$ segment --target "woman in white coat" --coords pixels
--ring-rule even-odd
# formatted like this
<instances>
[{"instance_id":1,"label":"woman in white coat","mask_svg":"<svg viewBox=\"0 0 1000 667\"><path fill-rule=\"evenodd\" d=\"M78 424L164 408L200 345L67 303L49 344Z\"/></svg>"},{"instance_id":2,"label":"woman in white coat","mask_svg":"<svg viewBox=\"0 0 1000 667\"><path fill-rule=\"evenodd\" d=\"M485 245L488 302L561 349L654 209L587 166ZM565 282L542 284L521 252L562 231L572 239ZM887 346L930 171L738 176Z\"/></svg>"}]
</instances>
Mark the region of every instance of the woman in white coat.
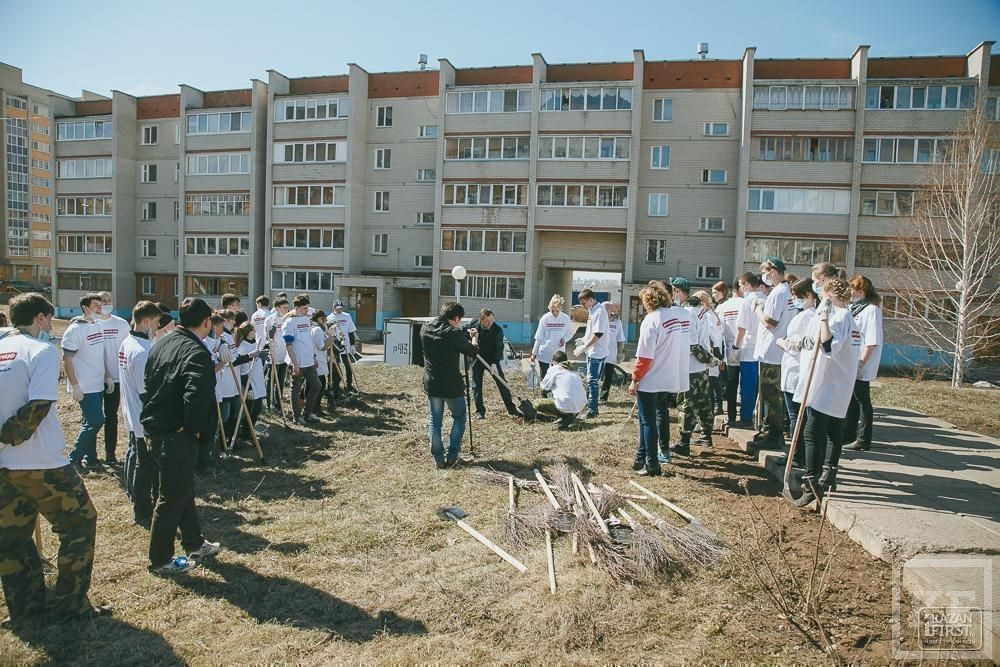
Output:
<instances>
[{"instance_id":1,"label":"woman in white coat","mask_svg":"<svg viewBox=\"0 0 1000 667\"><path fill-rule=\"evenodd\" d=\"M569 315L561 311L565 303L565 299L558 294L554 294L550 300L547 312L541 316L534 337L534 343L530 360L532 364L537 362L540 381L544 379L554 353L558 351L564 350L566 342L573 336L573 326Z\"/></svg>"},{"instance_id":2,"label":"woman in white coat","mask_svg":"<svg viewBox=\"0 0 1000 667\"><path fill-rule=\"evenodd\" d=\"M844 439L847 443L843 449L869 451L872 445L873 427L873 409L870 391L870 384L877 376L883 348L883 318L881 306L881 298L876 292L870 279L861 275L855 275L850 282L852 298L850 308L862 338L862 344L857 377L855 382L852 400L845 418Z\"/></svg>"}]
</instances>

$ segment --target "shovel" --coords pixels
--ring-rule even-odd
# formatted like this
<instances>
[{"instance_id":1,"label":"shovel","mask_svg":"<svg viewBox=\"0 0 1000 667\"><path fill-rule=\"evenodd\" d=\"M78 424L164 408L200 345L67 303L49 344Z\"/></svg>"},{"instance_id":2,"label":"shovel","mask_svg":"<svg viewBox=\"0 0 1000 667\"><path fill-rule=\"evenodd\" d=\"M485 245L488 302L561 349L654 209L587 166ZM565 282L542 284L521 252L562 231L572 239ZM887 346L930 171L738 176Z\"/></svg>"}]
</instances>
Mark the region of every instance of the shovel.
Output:
<instances>
[{"instance_id":1,"label":"shovel","mask_svg":"<svg viewBox=\"0 0 1000 667\"><path fill-rule=\"evenodd\" d=\"M504 386L511 394L515 398L519 401L518 407L525 420L530 421L534 421L537 416L537 411L529 399L522 398L515 393L505 379L496 372L491 364L487 363L481 356L477 354L476 358L489 372L492 376Z\"/></svg>"},{"instance_id":2,"label":"shovel","mask_svg":"<svg viewBox=\"0 0 1000 667\"><path fill-rule=\"evenodd\" d=\"M474 538L488 548L522 573L526 572L527 568L519 561L462 520L464 517L468 516L466 512L460 508L456 507L442 508L438 511L438 515L441 519L454 521L457 525Z\"/></svg>"}]
</instances>

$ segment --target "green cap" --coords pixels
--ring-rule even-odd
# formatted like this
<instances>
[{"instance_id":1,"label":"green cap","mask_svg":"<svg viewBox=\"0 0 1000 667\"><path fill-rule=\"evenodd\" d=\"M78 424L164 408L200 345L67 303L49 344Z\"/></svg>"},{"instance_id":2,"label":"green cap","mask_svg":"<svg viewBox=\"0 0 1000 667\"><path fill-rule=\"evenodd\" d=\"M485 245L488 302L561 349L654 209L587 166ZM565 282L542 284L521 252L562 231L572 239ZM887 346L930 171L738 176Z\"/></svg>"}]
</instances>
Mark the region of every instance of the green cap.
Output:
<instances>
[{"instance_id":1,"label":"green cap","mask_svg":"<svg viewBox=\"0 0 1000 667\"><path fill-rule=\"evenodd\" d=\"M689 281L685 278L681 277L672 277L670 281L671 286L681 289L687 292L691 291L690 290L690 285Z\"/></svg>"},{"instance_id":2,"label":"green cap","mask_svg":"<svg viewBox=\"0 0 1000 667\"><path fill-rule=\"evenodd\" d=\"M769 256L765 258L764 262L769 264L777 270L782 273L784 273L786 269L784 262L779 258L775 256Z\"/></svg>"}]
</instances>

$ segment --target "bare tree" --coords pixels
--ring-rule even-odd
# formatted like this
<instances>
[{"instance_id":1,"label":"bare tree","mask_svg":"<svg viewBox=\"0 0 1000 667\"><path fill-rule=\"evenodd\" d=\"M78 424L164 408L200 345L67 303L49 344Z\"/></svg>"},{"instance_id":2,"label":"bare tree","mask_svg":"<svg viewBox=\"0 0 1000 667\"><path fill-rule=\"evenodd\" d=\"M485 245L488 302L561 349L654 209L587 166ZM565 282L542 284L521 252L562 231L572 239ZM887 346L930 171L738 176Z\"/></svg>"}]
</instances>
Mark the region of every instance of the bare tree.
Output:
<instances>
[{"instance_id":1,"label":"bare tree","mask_svg":"<svg viewBox=\"0 0 1000 667\"><path fill-rule=\"evenodd\" d=\"M916 195L912 217L903 219L889 261L889 291L894 294L904 330L934 351L944 354L951 363L951 386L959 389L973 359L979 361L995 354L1000 341L1000 274L1000 146L997 142L998 130L985 116L981 108L970 111L962 127L948 140L937 142L937 150L923 187Z\"/></svg>"}]
</instances>

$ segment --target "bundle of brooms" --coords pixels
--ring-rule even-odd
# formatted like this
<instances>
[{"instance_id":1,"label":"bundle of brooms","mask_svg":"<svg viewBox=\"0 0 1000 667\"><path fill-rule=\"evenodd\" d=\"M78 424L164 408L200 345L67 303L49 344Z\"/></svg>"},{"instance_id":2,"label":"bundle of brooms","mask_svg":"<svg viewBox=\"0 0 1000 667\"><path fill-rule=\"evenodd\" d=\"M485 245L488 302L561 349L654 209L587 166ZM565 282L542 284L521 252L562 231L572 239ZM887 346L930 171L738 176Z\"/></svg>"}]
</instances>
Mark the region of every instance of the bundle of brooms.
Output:
<instances>
[{"instance_id":1,"label":"bundle of brooms","mask_svg":"<svg viewBox=\"0 0 1000 667\"><path fill-rule=\"evenodd\" d=\"M508 490L508 506L502 518L504 540L515 549L526 549L544 539L548 562L550 589L554 594L556 586L552 541L554 536L570 536L574 555L585 549L590 561L616 580L644 584L685 574L696 568L716 566L729 552L724 540L703 527L696 518L648 489L632 482L642 493L638 495L622 493L607 485L585 485L566 464L554 465L549 481L536 468L533 481L483 467L473 472L474 478L485 483L505 486ZM684 520L685 526L677 526L653 514L634 501L656 500ZM518 494L523 490L542 492L546 502L518 508ZM635 518L625 510L628 506L639 515ZM646 521L648 526L639 521L638 516Z\"/></svg>"}]
</instances>

